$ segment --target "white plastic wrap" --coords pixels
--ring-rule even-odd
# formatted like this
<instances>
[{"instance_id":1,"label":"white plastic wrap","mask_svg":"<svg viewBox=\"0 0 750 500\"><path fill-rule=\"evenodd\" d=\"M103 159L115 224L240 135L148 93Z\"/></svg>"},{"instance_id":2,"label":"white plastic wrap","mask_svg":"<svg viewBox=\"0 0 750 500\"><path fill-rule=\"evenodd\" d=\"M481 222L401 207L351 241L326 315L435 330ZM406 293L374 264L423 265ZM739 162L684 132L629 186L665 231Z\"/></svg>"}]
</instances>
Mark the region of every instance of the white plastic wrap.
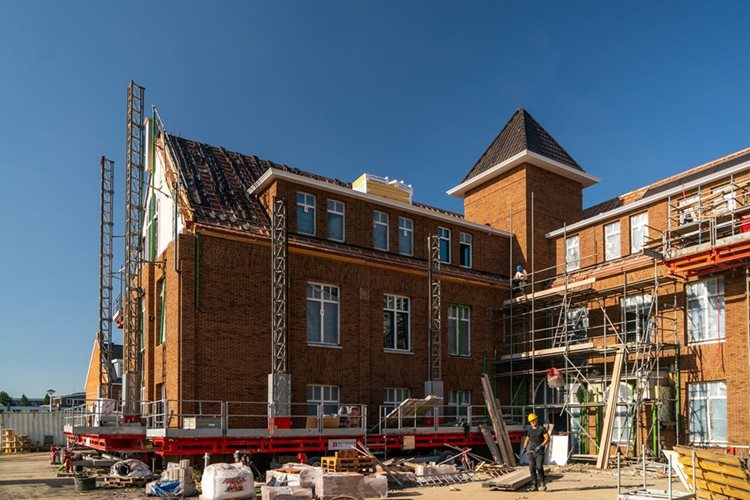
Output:
<instances>
[{"instance_id":1,"label":"white plastic wrap","mask_svg":"<svg viewBox=\"0 0 750 500\"><path fill-rule=\"evenodd\" d=\"M341 496L350 497L357 500L364 500L364 478L361 474L345 472L337 473L325 473L316 475L315 484L315 496L321 500L332 500Z\"/></svg>"},{"instance_id":2,"label":"white plastic wrap","mask_svg":"<svg viewBox=\"0 0 750 500\"><path fill-rule=\"evenodd\" d=\"M126 478L148 478L152 476L150 469L145 463L135 459L129 459L116 462L111 467L110 474L114 476Z\"/></svg>"},{"instance_id":3,"label":"white plastic wrap","mask_svg":"<svg viewBox=\"0 0 750 500\"><path fill-rule=\"evenodd\" d=\"M265 485L261 487L261 494L262 500L312 500L313 496L312 490L308 488L293 487L285 486L271 486Z\"/></svg>"},{"instance_id":4,"label":"white plastic wrap","mask_svg":"<svg viewBox=\"0 0 750 500\"><path fill-rule=\"evenodd\" d=\"M236 498L255 498L255 485L252 470L248 467L241 464L230 464L218 463L207 466L203 473L201 482L202 488L201 500L222 500Z\"/></svg>"},{"instance_id":5,"label":"white plastic wrap","mask_svg":"<svg viewBox=\"0 0 750 500\"><path fill-rule=\"evenodd\" d=\"M364 476L363 485L364 498L387 498L388 494L388 477L384 474L372 474L370 475Z\"/></svg>"}]
</instances>

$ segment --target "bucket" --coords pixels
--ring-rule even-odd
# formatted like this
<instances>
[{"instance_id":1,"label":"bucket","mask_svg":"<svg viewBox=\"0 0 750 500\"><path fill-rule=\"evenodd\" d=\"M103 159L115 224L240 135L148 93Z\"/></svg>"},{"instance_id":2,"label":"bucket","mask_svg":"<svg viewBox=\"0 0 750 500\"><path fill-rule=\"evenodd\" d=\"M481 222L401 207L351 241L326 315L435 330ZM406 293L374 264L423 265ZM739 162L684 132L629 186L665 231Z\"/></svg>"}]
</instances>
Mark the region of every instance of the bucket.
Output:
<instances>
[{"instance_id":1,"label":"bucket","mask_svg":"<svg viewBox=\"0 0 750 500\"><path fill-rule=\"evenodd\" d=\"M96 477L74 477L75 489L77 491L86 491L95 489L96 485Z\"/></svg>"}]
</instances>

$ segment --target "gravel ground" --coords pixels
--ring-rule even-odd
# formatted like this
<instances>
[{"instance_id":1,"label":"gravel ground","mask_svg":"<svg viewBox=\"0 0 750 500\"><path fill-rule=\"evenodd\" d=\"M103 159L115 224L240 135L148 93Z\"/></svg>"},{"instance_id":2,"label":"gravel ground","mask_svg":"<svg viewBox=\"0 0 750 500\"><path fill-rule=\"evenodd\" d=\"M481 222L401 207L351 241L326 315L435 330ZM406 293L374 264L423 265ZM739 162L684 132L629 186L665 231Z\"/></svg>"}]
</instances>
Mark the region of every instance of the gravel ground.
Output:
<instances>
[{"instance_id":1,"label":"gravel ground","mask_svg":"<svg viewBox=\"0 0 750 500\"><path fill-rule=\"evenodd\" d=\"M489 491L478 482L452 486L417 488L389 492L389 498L427 500L479 500L483 499L514 500L541 498L569 498L575 494L575 500L616 499L616 474L611 471L598 471L588 466L575 465L569 468L550 467L549 471L548 492L526 492L522 490L514 492ZM55 467L48 465L48 452L17 455L0 455L0 500L11 500L31 498L104 500L109 499L146 499L143 489L107 489L101 488L88 492L75 492L73 478L56 478ZM625 489L639 489L642 483L637 471L631 469L623 471L622 484ZM648 478L647 486L652 489L667 489L667 479ZM677 482L675 488L681 487Z\"/></svg>"}]
</instances>

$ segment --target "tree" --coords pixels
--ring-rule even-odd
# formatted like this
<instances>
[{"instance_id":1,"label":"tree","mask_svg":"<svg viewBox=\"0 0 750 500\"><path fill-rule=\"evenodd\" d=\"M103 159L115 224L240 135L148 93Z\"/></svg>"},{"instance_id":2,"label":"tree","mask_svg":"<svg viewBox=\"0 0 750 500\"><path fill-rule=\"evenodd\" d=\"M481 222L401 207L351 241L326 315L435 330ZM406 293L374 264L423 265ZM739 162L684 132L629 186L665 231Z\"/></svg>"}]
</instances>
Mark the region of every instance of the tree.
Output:
<instances>
[{"instance_id":1,"label":"tree","mask_svg":"<svg viewBox=\"0 0 750 500\"><path fill-rule=\"evenodd\" d=\"M0 391L0 405L5 406L10 406L14 403L12 399L7 392L3 391Z\"/></svg>"},{"instance_id":2,"label":"tree","mask_svg":"<svg viewBox=\"0 0 750 500\"><path fill-rule=\"evenodd\" d=\"M19 406L31 406L31 405L26 395L24 394L22 394L22 395L19 402Z\"/></svg>"},{"instance_id":3,"label":"tree","mask_svg":"<svg viewBox=\"0 0 750 500\"><path fill-rule=\"evenodd\" d=\"M49 393L44 396L43 405L49 405L50 401Z\"/></svg>"}]
</instances>

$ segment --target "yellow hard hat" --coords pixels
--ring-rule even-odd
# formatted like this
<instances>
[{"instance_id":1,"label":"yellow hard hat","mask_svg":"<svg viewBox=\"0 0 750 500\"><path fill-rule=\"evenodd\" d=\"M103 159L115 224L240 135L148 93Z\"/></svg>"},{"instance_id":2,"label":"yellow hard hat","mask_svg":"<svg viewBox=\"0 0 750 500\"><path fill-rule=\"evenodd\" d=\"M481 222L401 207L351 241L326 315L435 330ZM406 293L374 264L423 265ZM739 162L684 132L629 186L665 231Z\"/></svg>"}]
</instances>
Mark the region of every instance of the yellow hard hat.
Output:
<instances>
[{"instance_id":1,"label":"yellow hard hat","mask_svg":"<svg viewBox=\"0 0 750 500\"><path fill-rule=\"evenodd\" d=\"M530 413L527 418L527 419L529 423L537 419L538 418L536 414L532 413Z\"/></svg>"}]
</instances>

